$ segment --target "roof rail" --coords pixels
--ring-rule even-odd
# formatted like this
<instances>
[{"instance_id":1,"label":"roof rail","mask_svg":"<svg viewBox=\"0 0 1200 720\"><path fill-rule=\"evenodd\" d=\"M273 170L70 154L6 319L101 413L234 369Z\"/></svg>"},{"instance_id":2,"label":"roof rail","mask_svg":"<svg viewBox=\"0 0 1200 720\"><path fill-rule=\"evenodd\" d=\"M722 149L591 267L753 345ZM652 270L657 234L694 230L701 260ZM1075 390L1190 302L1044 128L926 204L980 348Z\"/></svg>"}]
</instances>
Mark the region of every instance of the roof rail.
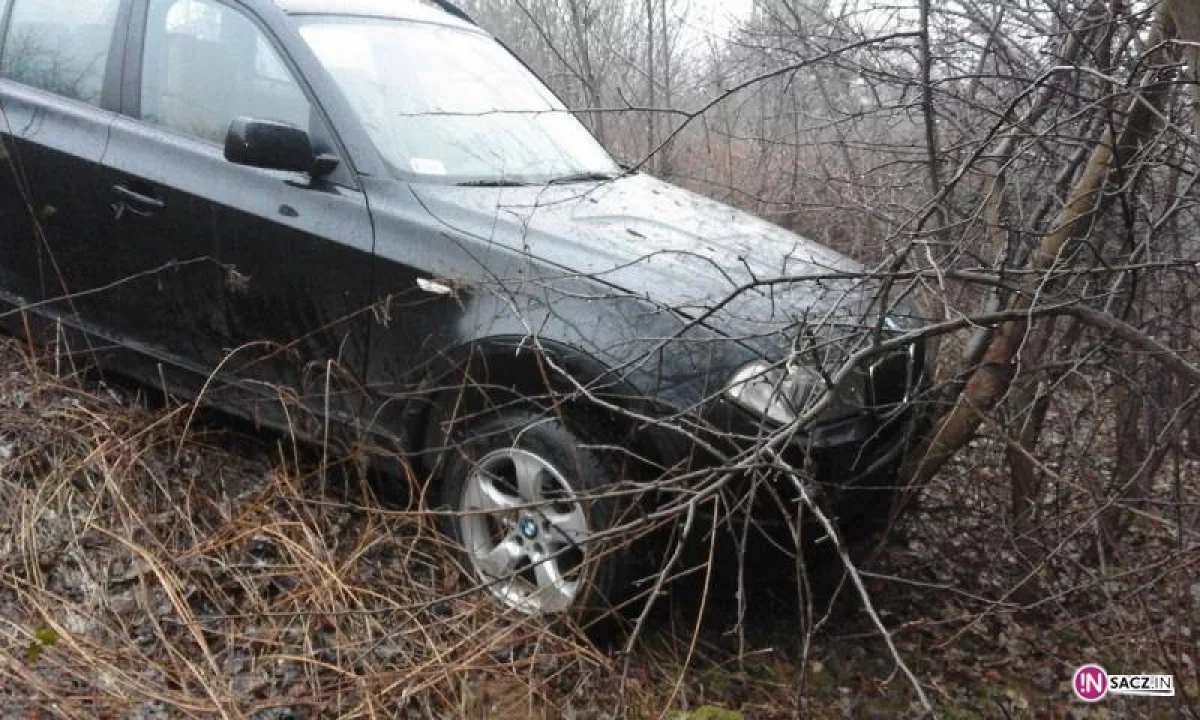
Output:
<instances>
[{"instance_id":1,"label":"roof rail","mask_svg":"<svg viewBox=\"0 0 1200 720\"><path fill-rule=\"evenodd\" d=\"M426 0L449 14L469 23L475 26L475 22L470 15L449 0Z\"/></svg>"}]
</instances>

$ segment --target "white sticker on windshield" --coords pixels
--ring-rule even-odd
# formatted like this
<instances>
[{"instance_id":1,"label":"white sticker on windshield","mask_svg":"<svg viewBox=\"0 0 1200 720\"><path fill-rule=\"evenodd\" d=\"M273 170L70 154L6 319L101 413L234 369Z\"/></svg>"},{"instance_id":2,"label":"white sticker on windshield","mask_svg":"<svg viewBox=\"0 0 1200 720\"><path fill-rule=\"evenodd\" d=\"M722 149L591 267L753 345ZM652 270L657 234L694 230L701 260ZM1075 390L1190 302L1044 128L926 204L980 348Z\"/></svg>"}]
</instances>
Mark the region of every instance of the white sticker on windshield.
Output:
<instances>
[{"instance_id":1,"label":"white sticker on windshield","mask_svg":"<svg viewBox=\"0 0 1200 720\"><path fill-rule=\"evenodd\" d=\"M445 175L446 171L445 164L441 161L436 159L416 158L410 158L410 165L413 171L420 174L431 175Z\"/></svg>"}]
</instances>

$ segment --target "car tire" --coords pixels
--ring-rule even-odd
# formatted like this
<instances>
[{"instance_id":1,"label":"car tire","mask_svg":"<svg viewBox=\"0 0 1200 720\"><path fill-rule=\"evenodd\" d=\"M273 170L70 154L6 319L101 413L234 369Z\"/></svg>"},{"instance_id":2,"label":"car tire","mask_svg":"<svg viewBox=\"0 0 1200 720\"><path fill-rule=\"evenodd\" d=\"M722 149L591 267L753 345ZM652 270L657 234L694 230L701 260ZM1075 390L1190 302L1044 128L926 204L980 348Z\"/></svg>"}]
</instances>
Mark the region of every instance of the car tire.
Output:
<instances>
[{"instance_id":1,"label":"car tire","mask_svg":"<svg viewBox=\"0 0 1200 720\"><path fill-rule=\"evenodd\" d=\"M631 503L611 494L622 483L624 465L620 451L601 449L613 446L599 426L576 416L570 423L548 412L511 406L452 422L442 421L432 434L443 438L436 467L434 492L443 510L443 529L459 549L461 564L471 582L483 588L506 608L527 615L570 617L585 626L598 624L606 626L628 594L631 541L602 535L630 518Z\"/></svg>"}]
</instances>

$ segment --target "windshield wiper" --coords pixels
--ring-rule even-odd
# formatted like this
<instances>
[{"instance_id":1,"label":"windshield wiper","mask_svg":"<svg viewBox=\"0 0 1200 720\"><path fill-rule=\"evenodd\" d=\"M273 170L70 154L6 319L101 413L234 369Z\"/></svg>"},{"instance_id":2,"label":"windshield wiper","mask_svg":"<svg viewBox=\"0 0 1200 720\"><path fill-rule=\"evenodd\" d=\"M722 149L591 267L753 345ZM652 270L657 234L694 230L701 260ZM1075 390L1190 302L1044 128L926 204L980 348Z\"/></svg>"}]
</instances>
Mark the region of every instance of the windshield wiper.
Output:
<instances>
[{"instance_id":1,"label":"windshield wiper","mask_svg":"<svg viewBox=\"0 0 1200 720\"><path fill-rule=\"evenodd\" d=\"M603 172L580 172L559 177L552 179L547 183L551 185L588 182L609 181L614 180L619 176L615 174Z\"/></svg>"},{"instance_id":2,"label":"windshield wiper","mask_svg":"<svg viewBox=\"0 0 1200 720\"><path fill-rule=\"evenodd\" d=\"M604 172L581 172L557 177L550 180L545 184L551 185L609 181L617 179L620 175ZM462 187L527 187L534 183L499 178L501 179L483 179L460 182L455 185Z\"/></svg>"},{"instance_id":3,"label":"windshield wiper","mask_svg":"<svg viewBox=\"0 0 1200 720\"><path fill-rule=\"evenodd\" d=\"M529 183L511 180L497 179L480 180L468 181L457 183L458 187L521 187L528 186Z\"/></svg>"}]
</instances>

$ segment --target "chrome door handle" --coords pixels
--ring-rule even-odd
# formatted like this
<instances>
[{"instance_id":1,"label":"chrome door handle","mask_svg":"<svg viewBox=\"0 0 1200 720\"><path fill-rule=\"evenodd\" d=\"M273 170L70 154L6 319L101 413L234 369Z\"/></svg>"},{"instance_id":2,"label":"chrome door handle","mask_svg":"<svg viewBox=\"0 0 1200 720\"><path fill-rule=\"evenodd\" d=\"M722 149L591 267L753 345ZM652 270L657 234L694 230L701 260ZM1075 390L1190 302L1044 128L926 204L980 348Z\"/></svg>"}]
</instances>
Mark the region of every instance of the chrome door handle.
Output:
<instances>
[{"instance_id":1,"label":"chrome door handle","mask_svg":"<svg viewBox=\"0 0 1200 720\"><path fill-rule=\"evenodd\" d=\"M113 206L114 214L119 221L127 212L142 217L149 217L166 207L165 202L157 198L137 192L123 185L114 185L112 189L119 199Z\"/></svg>"}]
</instances>

